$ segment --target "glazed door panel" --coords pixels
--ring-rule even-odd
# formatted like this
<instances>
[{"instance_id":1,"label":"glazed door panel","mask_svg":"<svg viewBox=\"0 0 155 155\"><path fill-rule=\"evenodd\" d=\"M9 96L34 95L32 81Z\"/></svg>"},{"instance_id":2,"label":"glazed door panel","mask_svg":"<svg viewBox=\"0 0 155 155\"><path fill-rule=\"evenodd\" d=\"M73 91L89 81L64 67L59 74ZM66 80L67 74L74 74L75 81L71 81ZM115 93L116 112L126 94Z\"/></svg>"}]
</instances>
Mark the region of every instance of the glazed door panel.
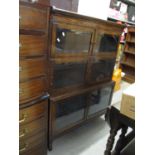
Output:
<instances>
[{"instance_id":1,"label":"glazed door panel","mask_svg":"<svg viewBox=\"0 0 155 155\"><path fill-rule=\"evenodd\" d=\"M63 129L71 126L84 119L84 115L86 104L86 100L87 96L85 95L80 95L82 96L78 96L70 98L55 104L56 118L54 126L54 131L56 132Z\"/></svg>"},{"instance_id":2,"label":"glazed door panel","mask_svg":"<svg viewBox=\"0 0 155 155\"><path fill-rule=\"evenodd\" d=\"M54 65L53 78L53 88L56 89L67 87L80 85L83 84L84 84L85 80L86 64L86 62L72 62L70 63L62 63L58 64L60 63Z\"/></svg>"},{"instance_id":3,"label":"glazed door panel","mask_svg":"<svg viewBox=\"0 0 155 155\"><path fill-rule=\"evenodd\" d=\"M110 103L111 101L112 93L113 91L114 83L113 83L109 85L104 88L94 91L91 93L89 103L90 101L88 113L88 117L94 114L104 110L105 109L112 103Z\"/></svg>"},{"instance_id":4,"label":"glazed door panel","mask_svg":"<svg viewBox=\"0 0 155 155\"><path fill-rule=\"evenodd\" d=\"M97 40L95 49L95 53L99 53L98 52L100 53L111 52L117 52L117 48L119 41L119 36L117 35L115 35L103 33L104 34L100 34L97 36Z\"/></svg>"},{"instance_id":5,"label":"glazed door panel","mask_svg":"<svg viewBox=\"0 0 155 155\"><path fill-rule=\"evenodd\" d=\"M90 80L91 84L93 82L98 82L106 80L111 80L112 75L115 63L115 59L113 59L101 60L97 59L92 63L91 67L91 71Z\"/></svg>"},{"instance_id":6,"label":"glazed door panel","mask_svg":"<svg viewBox=\"0 0 155 155\"><path fill-rule=\"evenodd\" d=\"M91 43L93 35L93 29L88 28L74 25L61 23L62 24L53 24L53 29L52 34L53 38L52 45L52 55L54 56L58 55L57 56L61 54L62 55L64 54L75 55L75 54L80 56L81 54L84 55L88 55L89 52L91 47Z\"/></svg>"}]
</instances>

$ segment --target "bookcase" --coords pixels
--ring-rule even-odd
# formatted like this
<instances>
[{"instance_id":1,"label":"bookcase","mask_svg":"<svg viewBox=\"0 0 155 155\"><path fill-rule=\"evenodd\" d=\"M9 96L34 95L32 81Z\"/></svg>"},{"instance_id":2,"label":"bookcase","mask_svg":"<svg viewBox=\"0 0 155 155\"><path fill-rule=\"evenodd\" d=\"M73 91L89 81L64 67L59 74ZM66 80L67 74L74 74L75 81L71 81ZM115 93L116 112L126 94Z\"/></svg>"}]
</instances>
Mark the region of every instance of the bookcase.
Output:
<instances>
[{"instance_id":1,"label":"bookcase","mask_svg":"<svg viewBox=\"0 0 155 155\"><path fill-rule=\"evenodd\" d=\"M128 32L126 37L126 41L124 49L123 56L121 62L121 66L122 70L125 74L124 78L123 76L123 80L124 80L130 83L134 83L135 79L135 27L131 26L128 27Z\"/></svg>"},{"instance_id":2,"label":"bookcase","mask_svg":"<svg viewBox=\"0 0 155 155\"><path fill-rule=\"evenodd\" d=\"M111 103L112 94L113 94L114 83L112 80L112 76L115 63L118 45L122 31L124 26L115 23L77 14L75 13L62 10L56 8L52 8L51 12L50 25L50 47L48 59L49 59L49 92L50 96L49 115L49 137L48 135L49 147L50 151L52 148L52 144L53 140L71 130L93 119L102 115L106 112L107 108Z\"/></svg>"}]
</instances>

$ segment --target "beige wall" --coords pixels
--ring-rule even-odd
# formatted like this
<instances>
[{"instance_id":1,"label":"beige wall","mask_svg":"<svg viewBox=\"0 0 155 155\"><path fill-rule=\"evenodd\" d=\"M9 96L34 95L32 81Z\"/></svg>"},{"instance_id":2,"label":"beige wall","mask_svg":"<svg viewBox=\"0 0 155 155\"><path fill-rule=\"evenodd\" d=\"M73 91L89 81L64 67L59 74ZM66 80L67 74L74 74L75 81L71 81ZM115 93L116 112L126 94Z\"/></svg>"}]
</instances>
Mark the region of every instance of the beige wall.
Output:
<instances>
[{"instance_id":1,"label":"beige wall","mask_svg":"<svg viewBox=\"0 0 155 155\"><path fill-rule=\"evenodd\" d=\"M110 4L110 0L79 0L78 13L81 14L90 16L102 19L105 19L106 20L108 15L108 11Z\"/></svg>"}]
</instances>

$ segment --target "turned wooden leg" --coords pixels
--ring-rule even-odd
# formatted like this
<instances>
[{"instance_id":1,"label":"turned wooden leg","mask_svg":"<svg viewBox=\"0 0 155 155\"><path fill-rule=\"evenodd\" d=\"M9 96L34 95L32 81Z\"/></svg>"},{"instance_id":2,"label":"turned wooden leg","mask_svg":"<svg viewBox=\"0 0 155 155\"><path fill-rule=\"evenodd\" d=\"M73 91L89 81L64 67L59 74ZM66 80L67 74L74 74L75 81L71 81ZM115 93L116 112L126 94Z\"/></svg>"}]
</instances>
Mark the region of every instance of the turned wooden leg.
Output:
<instances>
[{"instance_id":1,"label":"turned wooden leg","mask_svg":"<svg viewBox=\"0 0 155 155\"><path fill-rule=\"evenodd\" d=\"M115 138L115 136L117 133L118 129L116 128L114 128L110 130L110 135L107 141L105 153L104 151L104 155L111 155L111 150L112 150Z\"/></svg>"},{"instance_id":2,"label":"turned wooden leg","mask_svg":"<svg viewBox=\"0 0 155 155\"><path fill-rule=\"evenodd\" d=\"M121 135L120 133L119 139L116 145L113 155L119 155L121 150L122 150L124 142L125 142L125 135L127 131L128 127L124 126L123 126L121 130Z\"/></svg>"}]
</instances>

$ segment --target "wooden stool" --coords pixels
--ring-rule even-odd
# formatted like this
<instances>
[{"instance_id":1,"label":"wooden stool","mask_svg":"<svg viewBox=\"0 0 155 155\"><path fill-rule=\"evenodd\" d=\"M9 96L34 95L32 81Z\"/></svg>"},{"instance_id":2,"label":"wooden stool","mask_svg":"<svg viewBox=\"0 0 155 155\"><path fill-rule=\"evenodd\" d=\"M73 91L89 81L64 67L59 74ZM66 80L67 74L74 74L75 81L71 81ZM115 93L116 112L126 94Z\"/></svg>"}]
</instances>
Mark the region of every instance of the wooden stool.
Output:
<instances>
[{"instance_id":1,"label":"wooden stool","mask_svg":"<svg viewBox=\"0 0 155 155\"><path fill-rule=\"evenodd\" d=\"M110 136L108 138L106 146L106 151L105 149L104 155L112 155L110 154L116 155L120 155L121 150L134 138L135 134L134 130L130 133L126 136L125 135L127 132L128 127L132 127L134 129L134 120L132 120L129 118L121 114L119 110L113 107L112 107L108 109L106 115L106 120L108 123L111 129L110 130ZM115 148L112 154L112 152L111 152L113 148L114 140L115 142L115 137L117 133L121 128L121 133L118 140Z\"/></svg>"}]
</instances>

